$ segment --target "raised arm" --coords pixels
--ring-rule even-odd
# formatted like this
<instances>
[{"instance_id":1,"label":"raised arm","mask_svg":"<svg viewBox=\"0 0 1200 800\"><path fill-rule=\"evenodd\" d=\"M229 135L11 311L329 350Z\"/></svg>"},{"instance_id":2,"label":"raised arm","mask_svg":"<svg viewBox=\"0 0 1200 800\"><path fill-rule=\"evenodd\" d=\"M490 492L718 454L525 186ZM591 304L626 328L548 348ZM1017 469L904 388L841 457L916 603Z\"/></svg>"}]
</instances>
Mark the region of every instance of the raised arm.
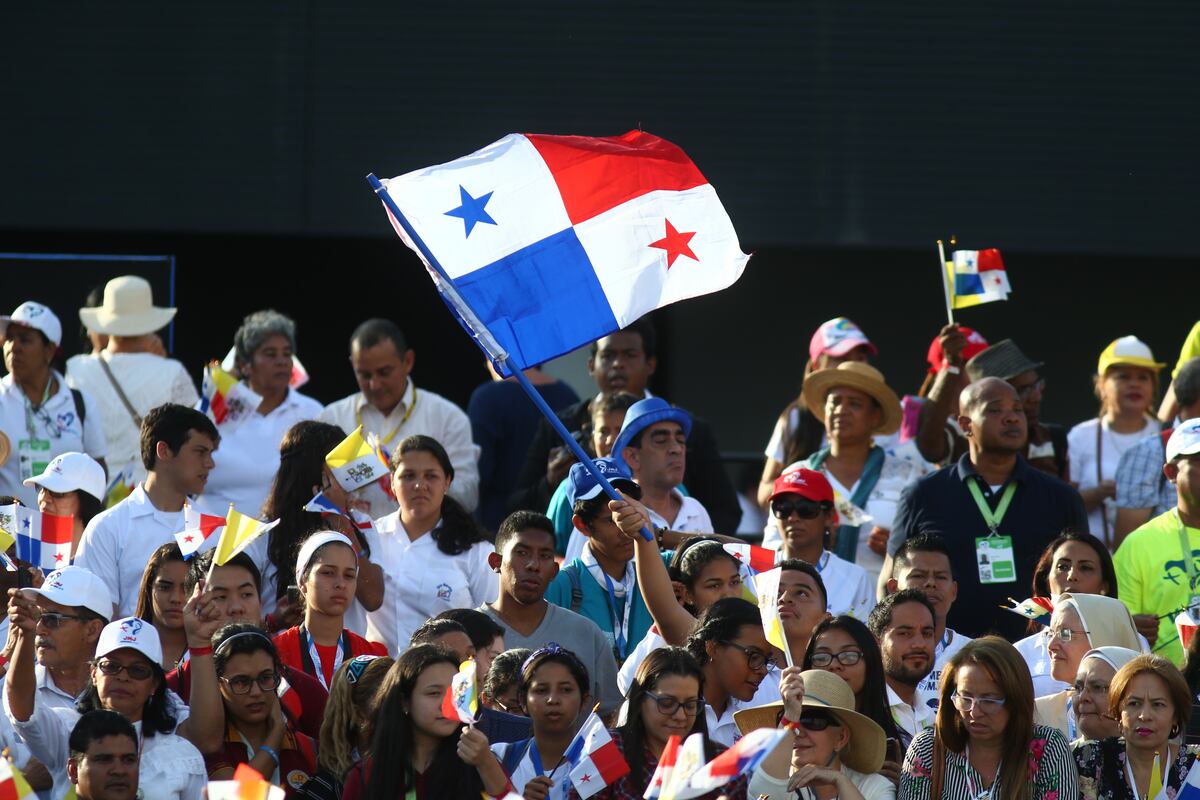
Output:
<instances>
[{"instance_id":1,"label":"raised arm","mask_svg":"<svg viewBox=\"0 0 1200 800\"><path fill-rule=\"evenodd\" d=\"M15 647L5 680L5 691L10 714L18 722L27 722L33 716L36 694L35 657L35 630L40 610L34 601L19 589L10 589L8 611L11 628L11 635L15 640Z\"/></svg>"},{"instance_id":2,"label":"raised arm","mask_svg":"<svg viewBox=\"0 0 1200 800\"><path fill-rule=\"evenodd\" d=\"M694 628L697 620L679 604L675 597L670 578L656 542L645 540L640 533L641 528L650 526L648 512L637 502L627 497L621 501L610 501L609 506L614 521L621 530L635 542L635 562L639 589L661 635L671 645L682 646Z\"/></svg>"},{"instance_id":3,"label":"raised arm","mask_svg":"<svg viewBox=\"0 0 1200 800\"><path fill-rule=\"evenodd\" d=\"M182 612L190 659L191 687L189 701L189 718L179 725L176 732L193 743L202 754L210 754L221 749L225 736L225 724L224 707L212 654L212 636L223 624L221 613L212 599L211 592L206 590L205 582L202 578L196 585Z\"/></svg>"}]
</instances>

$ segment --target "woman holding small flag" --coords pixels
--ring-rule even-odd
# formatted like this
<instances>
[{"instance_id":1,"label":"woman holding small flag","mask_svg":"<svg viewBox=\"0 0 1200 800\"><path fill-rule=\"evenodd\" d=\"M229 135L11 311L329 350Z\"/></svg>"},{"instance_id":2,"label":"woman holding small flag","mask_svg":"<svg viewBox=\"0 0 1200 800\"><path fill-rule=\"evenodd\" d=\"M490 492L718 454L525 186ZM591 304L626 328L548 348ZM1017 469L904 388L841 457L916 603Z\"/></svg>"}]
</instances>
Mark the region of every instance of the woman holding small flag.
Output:
<instances>
[{"instance_id":1,"label":"woman holding small flag","mask_svg":"<svg viewBox=\"0 0 1200 800\"><path fill-rule=\"evenodd\" d=\"M1186 730L1192 707L1192 695L1181 673L1169 660L1157 655L1141 655L1122 666L1113 677L1109 690L1109 714L1119 721L1120 735L1099 741L1079 741L1073 747L1079 778L1079 795L1082 800L1160 800L1177 797L1186 800L1200 796L1200 771L1191 776L1200 748L1194 745L1180 746L1177 738Z\"/></svg>"},{"instance_id":2,"label":"woman holding small flag","mask_svg":"<svg viewBox=\"0 0 1200 800\"><path fill-rule=\"evenodd\" d=\"M24 485L38 487L37 508L44 514L72 518L71 555L72 560L84 530L91 519L104 509L105 486L105 470L99 463L84 453L68 452L59 455L52 459L41 474L25 480Z\"/></svg>"},{"instance_id":3,"label":"woman holding small flag","mask_svg":"<svg viewBox=\"0 0 1200 800\"><path fill-rule=\"evenodd\" d=\"M367 640L344 627L344 614L354 597L358 574L358 558L356 548L344 535L331 531L319 531L306 539L296 559L296 580L304 606L304 623L277 634L274 640L282 662L315 678L328 691L334 673L343 662L359 655L388 655L384 645Z\"/></svg>"},{"instance_id":4,"label":"woman holding small flag","mask_svg":"<svg viewBox=\"0 0 1200 800\"><path fill-rule=\"evenodd\" d=\"M736 715L738 726L745 735L760 728L783 727L792 733L761 762L752 775L749 785L749 796L787 797L792 793L805 800L894 800L896 785L878 772L884 760L886 743L884 732L876 723L855 710L855 697L848 684L833 673L821 670L802 671L796 666L784 670L781 686L782 702L743 710Z\"/></svg>"},{"instance_id":5,"label":"woman holding small flag","mask_svg":"<svg viewBox=\"0 0 1200 800\"><path fill-rule=\"evenodd\" d=\"M443 701L460 666L449 652L434 645L419 645L406 650L392 665L380 686L371 755L364 770L352 770L347 777L342 800L401 800L441 800L447 798L474 800L484 794L492 798L503 798L513 787L481 731L443 713Z\"/></svg>"}]
</instances>

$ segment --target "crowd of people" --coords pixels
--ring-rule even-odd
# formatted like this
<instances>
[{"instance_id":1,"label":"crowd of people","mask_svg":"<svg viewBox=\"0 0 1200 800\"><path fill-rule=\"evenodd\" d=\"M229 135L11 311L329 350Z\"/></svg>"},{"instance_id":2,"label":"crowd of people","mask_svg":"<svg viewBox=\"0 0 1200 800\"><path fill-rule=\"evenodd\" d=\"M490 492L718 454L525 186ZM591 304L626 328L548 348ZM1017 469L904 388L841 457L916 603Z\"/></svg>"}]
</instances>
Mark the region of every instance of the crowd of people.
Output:
<instances>
[{"instance_id":1,"label":"crowd of people","mask_svg":"<svg viewBox=\"0 0 1200 800\"><path fill-rule=\"evenodd\" d=\"M227 779L247 763L292 798L642 798L674 738L700 734L707 762L759 728L786 729L778 746L709 796L825 800L1173 799L1200 752L1200 636L1200 366L1200 322L1170 367L1131 334L1113 340L1097 357L1097 415L1070 428L1041 419L1046 367L1008 340L949 324L930 342L927 380L914 395L901 394L871 362L878 345L848 318L830 319L812 335L800 393L770 425L759 482L734 486L711 424L646 388L662 357L648 318L592 343L587 364L597 391L584 398L538 368L526 375L595 462L595 471L577 462L513 380L500 377L476 390L466 410L415 384L416 354L395 322L371 318L354 330L348 349L359 392L325 406L299 392L295 322L272 309L246 316L226 365L262 402L235 425L215 422L188 368L167 356L159 333L177 312L156 306L146 281L129 275L113 279L78 312L91 350L60 365L64 329L54 310L29 300L0 321L7 374L0 381L0 529L39 517L42 530L70 530L69 554L50 569L10 548L1 665L0 747L43 799L200 798L207 781ZM593 712L603 719L628 769L599 790L572 784L577 730ZM182 551L175 535L230 509L277 524L233 557L216 560L214 535L195 554ZM387 476L348 490L326 457L358 428L387 456ZM471 725L444 710L448 687L470 659L481 702ZM769 571L779 584L764 606L755 589ZM770 638L764 607L772 606L783 639ZM610 499L596 471L621 494Z\"/></svg>"}]
</instances>

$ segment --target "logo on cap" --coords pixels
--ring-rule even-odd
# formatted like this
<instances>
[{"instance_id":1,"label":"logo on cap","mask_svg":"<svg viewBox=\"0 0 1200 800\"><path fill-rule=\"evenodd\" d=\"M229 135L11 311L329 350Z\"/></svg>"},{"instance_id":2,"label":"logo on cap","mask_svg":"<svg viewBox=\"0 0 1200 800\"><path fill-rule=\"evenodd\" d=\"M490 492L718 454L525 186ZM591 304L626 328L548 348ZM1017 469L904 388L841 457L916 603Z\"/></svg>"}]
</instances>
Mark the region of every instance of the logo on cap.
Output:
<instances>
[{"instance_id":1,"label":"logo on cap","mask_svg":"<svg viewBox=\"0 0 1200 800\"><path fill-rule=\"evenodd\" d=\"M56 459L50 466L50 471L58 474L62 474L62 465L60 460Z\"/></svg>"},{"instance_id":2,"label":"logo on cap","mask_svg":"<svg viewBox=\"0 0 1200 800\"><path fill-rule=\"evenodd\" d=\"M790 485L807 486L807 481L799 471L796 471L788 474L785 478L785 482Z\"/></svg>"},{"instance_id":3,"label":"logo on cap","mask_svg":"<svg viewBox=\"0 0 1200 800\"><path fill-rule=\"evenodd\" d=\"M123 642L136 643L140 632L144 625L143 621L139 619L130 619L121 623L119 627L120 634L119 641Z\"/></svg>"},{"instance_id":4,"label":"logo on cap","mask_svg":"<svg viewBox=\"0 0 1200 800\"><path fill-rule=\"evenodd\" d=\"M46 310L43 306L31 303L26 306L26 317L33 318L39 316Z\"/></svg>"},{"instance_id":5,"label":"logo on cap","mask_svg":"<svg viewBox=\"0 0 1200 800\"><path fill-rule=\"evenodd\" d=\"M57 590L64 590L64 586L61 579L62 575L61 571L53 571L45 580L44 585Z\"/></svg>"}]
</instances>

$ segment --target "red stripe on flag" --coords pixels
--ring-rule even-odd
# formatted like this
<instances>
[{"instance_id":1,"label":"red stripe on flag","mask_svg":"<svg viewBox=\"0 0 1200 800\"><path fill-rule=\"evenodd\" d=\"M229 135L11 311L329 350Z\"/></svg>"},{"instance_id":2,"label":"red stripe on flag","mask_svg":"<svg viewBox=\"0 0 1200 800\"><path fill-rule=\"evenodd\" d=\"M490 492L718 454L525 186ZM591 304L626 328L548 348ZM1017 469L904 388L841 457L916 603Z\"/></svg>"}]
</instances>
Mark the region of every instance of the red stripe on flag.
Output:
<instances>
[{"instance_id":1,"label":"red stripe on flag","mask_svg":"<svg viewBox=\"0 0 1200 800\"><path fill-rule=\"evenodd\" d=\"M977 251L977 268L979 272L991 270L1004 270L1005 268L999 250L994 248Z\"/></svg>"},{"instance_id":2,"label":"red stripe on flag","mask_svg":"<svg viewBox=\"0 0 1200 800\"><path fill-rule=\"evenodd\" d=\"M70 543L72 539L74 520L74 516L61 516L42 513L41 530L41 542L48 544L59 544Z\"/></svg>"},{"instance_id":3,"label":"red stripe on flag","mask_svg":"<svg viewBox=\"0 0 1200 800\"><path fill-rule=\"evenodd\" d=\"M597 750L589 754L590 759L600 773L606 785L610 785L615 781L630 772L630 768L616 744L610 740Z\"/></svg>"},{"instance_id":4,"label":"red stripe on flag","mask_svg":"<svg viewBox=\"0 0 1200 800\"><path fill-rule=\"evenodd\" d=\"M554 178L572 225L598 215L632 199L657 190L680 191L704 185L707 181L694 164L679 147L656 136L639 131L630 131L619 137L554 136L526 134L545 162Z\"/></svg>"},{"instance_id":5,"label":"red stripe on flag","mask_svg":"<svg viewBox=\"0 0 1200 800\"><path fill-rule=\"evenodd\" d=\"M0 784L0 800L19 800L20 797L18 789L16 786L15 779L10 778Z\"/></svg>"},{"instance_id":6,"label":"red stripe on flag","mask_svg":"<svg viewBox=\"0 0 1200 800\"><path fill-rule=\"evenodd\" d=\"M442 701L441 710L443 717L448 720L459 721L459 713L454 701L453 683L447 687Z\"/></svg>"}]
</instances>

